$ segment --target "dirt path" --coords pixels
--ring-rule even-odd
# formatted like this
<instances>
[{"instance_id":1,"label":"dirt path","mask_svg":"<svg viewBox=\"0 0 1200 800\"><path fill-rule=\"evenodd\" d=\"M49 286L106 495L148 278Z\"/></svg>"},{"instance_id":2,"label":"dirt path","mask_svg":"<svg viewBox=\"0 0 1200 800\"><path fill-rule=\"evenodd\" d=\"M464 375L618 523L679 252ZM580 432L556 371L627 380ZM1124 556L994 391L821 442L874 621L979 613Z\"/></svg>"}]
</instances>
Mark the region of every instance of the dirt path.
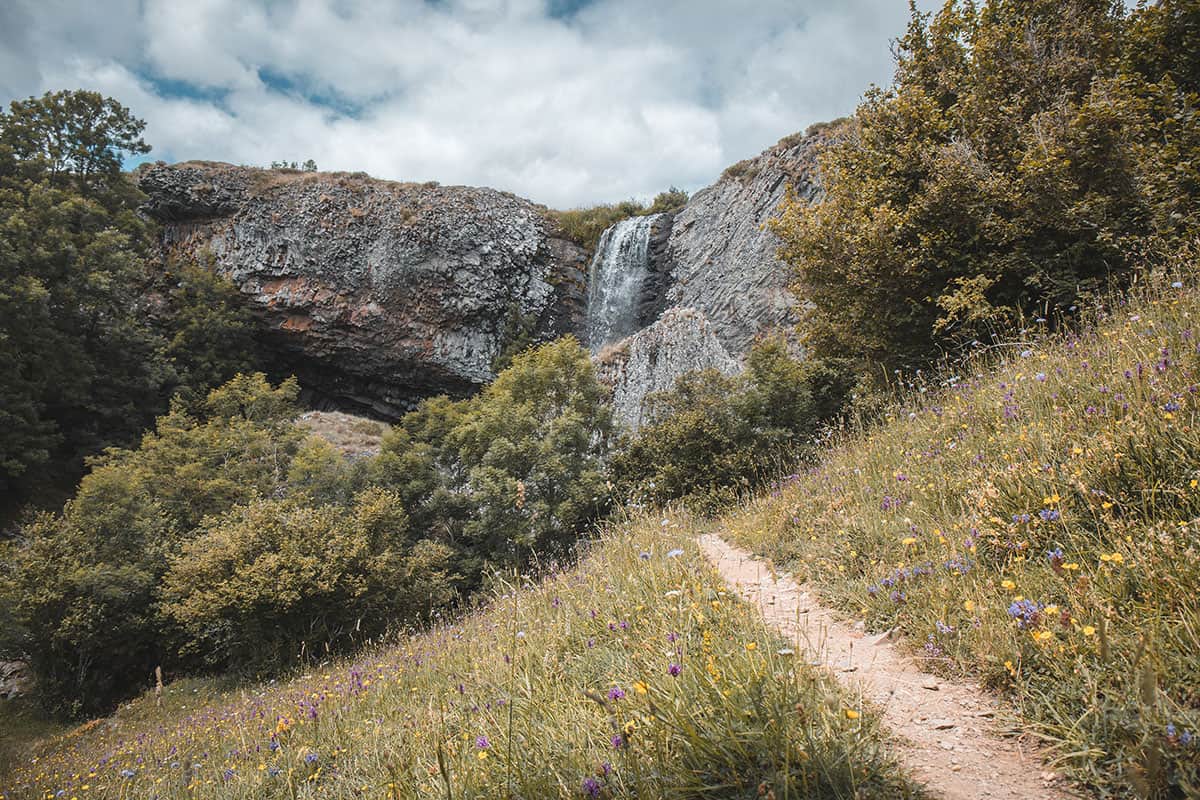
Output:
<instances>
[{"instance_id":1,"label":"dirt path","mask_svg":"<svg viewBox=\"0 0 1200 800\"><path fill-rule=\"evenodd\" d=\"M1000 799L1005 800L1064 799L1073 796L1062 785L1061 779L1043 765L1036 750L996 731L993 722L997 704L976 686L947 681L922 671L885 636L864 636L862 632L840 621L786 575L774 575L768 564L710 534L700 537L701 548L726 580L747 601L758 605L767 621L797 642L797 652L806 652L812 662L827 666L838 679L882 709L886 725L900 740L898 756L911 773L936 796L949 800Z\"/></svg>"}]
</instances>

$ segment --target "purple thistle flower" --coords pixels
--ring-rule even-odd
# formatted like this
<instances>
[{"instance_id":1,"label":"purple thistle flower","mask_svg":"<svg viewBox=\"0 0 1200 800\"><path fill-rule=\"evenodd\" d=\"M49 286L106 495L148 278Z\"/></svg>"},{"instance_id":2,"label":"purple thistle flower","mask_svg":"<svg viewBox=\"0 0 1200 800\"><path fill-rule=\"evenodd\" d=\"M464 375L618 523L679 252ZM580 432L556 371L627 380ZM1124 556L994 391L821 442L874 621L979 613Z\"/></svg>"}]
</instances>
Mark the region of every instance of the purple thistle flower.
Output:
<instances>
[{"instance_id":1,"label":"purple thistle flower","mask_svg":"<svg viewBox=\"0 0 1200 800\"><path fill-rule=\"evenodd\" d=\"M612 736L611 741L612 747L615 749L621 749L626 743L624 737L620 734L616 734Z\"/></svg>"},{"instance_id":2,"label":"purple thistle flower","mask_svg":"<svg viewBox=\"0 0 1200 800\"><path fill-rule=\"evenodd\" d=\"M620 688L615 686L609 690L607 694L608 698L613 701L617 701L626 697L625 692Z\"/></svg>"},{"instance_id":3,"label":"purple thistle flower","mask_svg":"<svg viewBox=\"0 0 1200 800\"><path fill-rule=\"evenodd\" d=\"M583 779L582 786L582 791L587 797L595 799L599 797L601 788L599 782L595 779L591 777Z\"/></svg>"},{"instance_id":4,"label":"purple thistle flower","mask_svg":"<svg viewBox=\"0 0 1200 800\"><path fill-rule=\"evenodd\" d=\"M682 669L681 665L677 663L670 663L667 669L668 673L673 677L677 677L681 673Z\"/></svg>"},{"instance_id":5,"label":"purple thistle flower","mask_svg":"<svg viewBox=\"0 0 1200 800\"><path fill-rule=\"evenodd\" d=\"M476 745L478 749L483 750L487 749L491 746L489 740L486 735L479 735L476 740Z\"/></svg>"}]
</instances>

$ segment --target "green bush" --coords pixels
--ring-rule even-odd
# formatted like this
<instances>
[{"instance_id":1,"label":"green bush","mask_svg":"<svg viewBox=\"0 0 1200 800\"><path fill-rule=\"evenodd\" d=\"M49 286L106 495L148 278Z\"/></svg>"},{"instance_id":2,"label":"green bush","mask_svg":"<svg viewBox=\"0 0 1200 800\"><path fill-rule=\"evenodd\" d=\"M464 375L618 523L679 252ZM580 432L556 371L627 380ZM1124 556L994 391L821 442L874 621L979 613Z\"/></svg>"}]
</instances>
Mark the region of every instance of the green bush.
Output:
<instances>
[{"instance_id":1,"label":"green bush","mask_svg":"<svg viewBox=\"0 0 1200 800\"><path fill-rule=\"evenodd\" d=\"M292 425L298 388L293 380L272 388L262 375L241 376L209 394L201 417L191 416L177 403L135 450L112 450L98 459L60 515L43 514L24 528L9 549L0 578L0 605L7 607L10 625L0 635L0 655L29 662L44 703L53 710L71 714L103 710L145 684L155 666L187 666L174 655L177 641L155 608L159 583L172 557L192 538L205 517L277 492L302 436Z\"/></svg>"},{"instance_id":2,"label":"green bush","mask_svg":"<svg viewBox=\"0 0 1200 800\"><path fill-rule=\"evenodd\" d=\"M445 571L450 552L446 546L411 537L407 517L395 493L374 489L358 494L348 508L332 505L306 506L290 500L256 500L211 519L172 561L162 583L162 612L184 631L184 652L213 667L275 669L302 659L305 653L337 651L385 632L397 619L418 620L448 602L452 595L452 581Z\"/></svg>"},{"instance_id":3,"label":"green bush","mask_svg":"<svg viewBox=\"0 0 1200 800\"><path fill-rule=\"evenodd\" d=\"M459 402L439 397L424 402L385 435L381 454L371 468L372 481L394 488L413 515L414 525L457 547L462 572L477 577L486 563L520 563L534 552L563 551L573 544L581 528L604 512L610 500L602 465L611 429L611 415L587 353L573 338L567 337L517 355L510 366L477 397Z\"/></svg>"},{"instance_id":4,"label":"green bush","mask_svg":"<svg viewBox=\"0 0 1200 800\"><path fill-rule=\"evenodd\" d=\"M839 410L851 388L842 371L820 362L801 362L791 358L783 339L765 339L752 348L744 375L730 377L711 369L682 376L671 391L650 397L652 421L624 442L612 459L611 472L625 495L641 494L658 503L680 499L702 510L712 510L756 486L801 456L816 430Z\"/></svg>"}]
</instances>

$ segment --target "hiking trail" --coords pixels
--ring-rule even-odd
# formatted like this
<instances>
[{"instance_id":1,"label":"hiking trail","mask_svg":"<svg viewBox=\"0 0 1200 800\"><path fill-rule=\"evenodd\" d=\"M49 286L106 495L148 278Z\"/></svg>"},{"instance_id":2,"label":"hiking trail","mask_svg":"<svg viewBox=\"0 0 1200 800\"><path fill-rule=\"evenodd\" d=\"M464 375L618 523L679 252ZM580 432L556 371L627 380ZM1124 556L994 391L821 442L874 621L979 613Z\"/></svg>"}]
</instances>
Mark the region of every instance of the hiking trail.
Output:
<instances>
[{"instance_id":1,"label":"hiking trail","mask_svg":"<svg viewBox=\"0 0 1200 800\"><path fill-rule=\"evenodd\" d=\"M703 552L740 597L758 607L768 623L795 642L796 652L805 654L810 662L828 668L839 681L881 709L886 727L897 736L897 758L932 795L949 800L1035 800L1065 800L1073 797L1059 775L1043 764L1037 747L996 728L997 701L975 685L948 680L923 671L911 657L899 651L889 634L871 636L840 620L813 595L795 583L787 573L776 573L769 563L735 547L716 535L706 534L698 538Z\"/></svg>"}]
</instances>

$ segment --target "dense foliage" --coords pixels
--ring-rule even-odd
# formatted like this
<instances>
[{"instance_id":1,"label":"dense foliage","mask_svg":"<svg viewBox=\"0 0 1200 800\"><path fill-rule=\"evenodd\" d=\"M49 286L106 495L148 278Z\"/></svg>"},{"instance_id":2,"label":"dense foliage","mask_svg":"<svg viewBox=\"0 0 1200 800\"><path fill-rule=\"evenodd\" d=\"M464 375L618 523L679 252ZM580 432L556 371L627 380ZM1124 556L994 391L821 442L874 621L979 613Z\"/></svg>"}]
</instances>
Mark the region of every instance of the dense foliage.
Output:
<instances>
[{"instance_id":1,"label":"dense foliage","mask_svg":"<svg viewBox=\"0 0 1200 800\"><path fill-rule=\"evenodd\" d=\"M474 577L486 562L520 563L535 552L563 551L572 545L580 529L603 513L610 503L603 465L611 429L611 415L587 353L573 338L567 337L518 355L497 380L476 397L459 402L440 397L425 402L389 432L372 471L374 481L397 489L419 530L438 531L441 538L455 543L464 557L460 568Z\"/></svg>"},{"instance_id":2,"label":"dense foliage","mask_svg":"<svg viewBox=\"0 0 1200 800\"><path fill-rule=\"evenodd\" d=\"M45 499L46 490L74 483L85 457L110 444L131 442L164 410L173 391L181 388L198 398L253 360L245 323L225 297L229 288L190 265L178 265L178 285L166 283L147 260L154 230L134 212L143 198L121 170L123 157L149 151L140 134L145 125L117 102L92 92L74 90L13 102L8 112L0 112L0 376L0 523L22 501ZM160 307L152 308L149 297L164 294Z\"/></svg>"},{"instance_id":3,"label":"dense foliage","mask_svg":"<svg viewBox=\"0 0 1200 800\"><path fill-rule=\"evenodd\" d=\"M380 456L352 461L295 425L298 386L291 380L273 388L261 374L239 376L192 404L180 396L136 449L111 449L94 465L60 515L44 514L24 527L0 560L0 656L29 662L46 705L65 713L98 712L144 685L157 665L175 673L216 668L262 673L362 643L400 625L415 624L478 586L489 566L520 566L536 554L567 551L583 528L607 509L609 498L601 460L609 441L609 413L586 351L569 338L523 353L480 395L467 401L427 400L387 436Z\"/></svg>"},{"instance_id":4,"label":"dense foliage","mask_svg":"<svg viewBox=\"0 0 1200 800\"><path fill-rule=\"evenodd\" d=\"M797 268L801 293L816 305L808 325L816 356L837 355L891 368L918 368L948 343L974 339L1025 314L1053 318L1112 281L1127 283L1134 270L1191 241L1200 229L1200 119L1194 114L1200 95L1196 54L1200 46L1200 7L1192 0L1166 0L1128 12L1112 0L999 0L978 4L950 0L935 16L916 13L899 46L894 86L869 91L847 130L821 161L826 199L817 205L791 201L774 227L785 241L783 256Z\"/></svg>"},{"instance_id":5,"label":"dense foliage","mask_svg":"<svg viewBox=\"0 0 1200 800\"><path fill-rule=\"evenodd\" d=\"M839 373L813 362L801 362L791 357L784 340L776 338L756 343L749 356L744 374L729 377L715 370L696 371L680 378L672 390L649 398L651 420L614 455L611 468L622 491L661 503L679 499L709 510L760 485L800 458L820 423L834 414L847 389Z\"/></svg>"},{"instance_id":6,"label":"dense foliage","mask_svg":"<svg viewBox=\"0 0 1200 800\"><path fill-rule=\"evenodd\" d=\"M96 711L127 695L131 687L143 686L156 665L174 666L177 640L157 609L159 581L205 517L276 492L302 436L291 426L297 387L293 381L272 389L261 376L239 378L209 395L201 416L193 416L177 404L135 450L110 450L96 462L60 515L43 514L22 530L1 561L0 596L13 618L0 636L0 653L27 661L36 675L43 700L50 707L66 712Z\"/></svg>"}]
</instances>

